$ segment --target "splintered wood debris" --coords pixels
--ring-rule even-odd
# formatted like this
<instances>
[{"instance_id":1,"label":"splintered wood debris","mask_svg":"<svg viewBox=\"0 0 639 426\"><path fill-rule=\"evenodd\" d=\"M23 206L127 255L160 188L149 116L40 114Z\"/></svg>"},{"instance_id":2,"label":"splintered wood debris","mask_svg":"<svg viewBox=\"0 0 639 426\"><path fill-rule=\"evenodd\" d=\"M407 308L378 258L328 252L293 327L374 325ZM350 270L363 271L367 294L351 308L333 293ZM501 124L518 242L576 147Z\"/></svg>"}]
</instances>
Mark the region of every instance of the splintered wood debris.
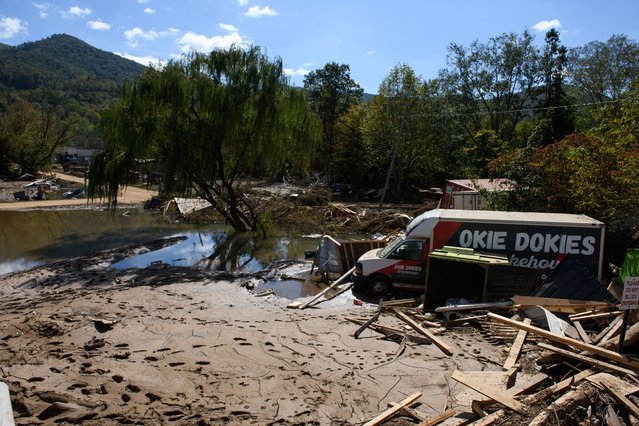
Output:
<instances>
[{"instance_id":1,"label":"splintered wood debris","mask_svg":"<svg viewBox=\"0 0 639 426\"><path fill-rule=\"evenodd\" d=\"M484 363L485 371L450 371L449 387L455 383L468 389L449 395L448 405L437 415L429 417L419 410L422 389L414 389L415 393L400 402L391 402L388 409L369 421L366 425L380 425L392 420L392 424L449 425L488 425L493 424L564 425L577 424L600 425L608 424L621 425L639 424L639 358L636 344L639 340L639 326L632 324L626 331L624 351L617 351L622 326L621 313L616 305L604 302L514 296L511 303L483 304L441 308L437 311L457 313L455 318L442 319L434 312L426 314L417 299L381 301L377 310L368 318L345 318L358 325L352 336L358 339L367 328L399 343L397 354L404 352L409 341L412 346L428 344L442 356L456 357L454 346L449 343L456 341L456 334L469 330L478 330L480 335L504 353L504 362L493 371L491 363ZM578 339L549 331L522 317L524 310L534 306L541 306L568 321L578 332ZM505 306L511 310L512 318L491 312L491 307L502 312ZM477 354L478 359L483 358L477 350L464 348L466 354ZM397 318L407 325L397 327Z\"/></svg>"}]
</instances>

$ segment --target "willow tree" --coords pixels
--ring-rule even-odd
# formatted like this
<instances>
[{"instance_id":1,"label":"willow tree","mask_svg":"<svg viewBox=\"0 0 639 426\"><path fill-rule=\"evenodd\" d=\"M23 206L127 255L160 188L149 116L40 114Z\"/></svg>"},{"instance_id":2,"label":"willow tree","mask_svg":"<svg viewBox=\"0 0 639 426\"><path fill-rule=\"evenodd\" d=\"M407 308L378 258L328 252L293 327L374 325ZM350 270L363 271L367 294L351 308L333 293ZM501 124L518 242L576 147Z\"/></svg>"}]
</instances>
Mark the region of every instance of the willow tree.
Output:
<instances>
[{"instance_id":1,"label":"willow tree","mask_svg":"<svg viewBox=\"0 0 639 426\"><path fill-rule=\"evenodd\" d=\"M161 69L150 68L135 82L125 86L121 100L103 113L103 126L109 147L105 153L92 162L89 179L89 193L91 197L107 198L111 203L116 200L120 188L132 183L133 172L141 162L158 161L164 169L161 191L165 195L193 193L207 200L236 231L258 230L261 226L259 213L238 188L238 177L253 172L257 166L267 169L279 167L285 158L293 156L310 156L318 133L301 91L288 86L280 58L271 61L258 47L247 48L233 47L226 50L215 50L209 54L194 53L179 61L172 61Z\"/></svg>"}]
</instances>

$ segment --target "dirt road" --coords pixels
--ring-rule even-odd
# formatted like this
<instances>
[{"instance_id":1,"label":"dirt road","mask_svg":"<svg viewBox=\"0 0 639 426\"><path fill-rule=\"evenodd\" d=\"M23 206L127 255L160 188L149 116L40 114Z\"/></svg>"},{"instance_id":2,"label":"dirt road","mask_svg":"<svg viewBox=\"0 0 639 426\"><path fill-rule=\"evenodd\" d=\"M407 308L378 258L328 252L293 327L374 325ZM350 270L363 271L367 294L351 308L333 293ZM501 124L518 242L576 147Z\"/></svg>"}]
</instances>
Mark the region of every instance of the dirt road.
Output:
<instances>
[{"instance_id":1,"label":"dirt road","mask_svg":"<svg viewBox=\"0 0 639 426\"><path fill-rule=\"evenodd\" d=\"M95 200L84 199L66 199L33 201L19 201L4 203L0 203L0 210L12 210L31 209L57 207L76 206L86 206L84 205L100 206L104 205L105 201ZM118 198L118 204L136 204L141 203L158 194L156 191L152 191L130 186L121 192ZM56 173L57 178L67 181L77 183L84 184L84 179L79 177L62 173Z\"/></svg>"}]
</instances>

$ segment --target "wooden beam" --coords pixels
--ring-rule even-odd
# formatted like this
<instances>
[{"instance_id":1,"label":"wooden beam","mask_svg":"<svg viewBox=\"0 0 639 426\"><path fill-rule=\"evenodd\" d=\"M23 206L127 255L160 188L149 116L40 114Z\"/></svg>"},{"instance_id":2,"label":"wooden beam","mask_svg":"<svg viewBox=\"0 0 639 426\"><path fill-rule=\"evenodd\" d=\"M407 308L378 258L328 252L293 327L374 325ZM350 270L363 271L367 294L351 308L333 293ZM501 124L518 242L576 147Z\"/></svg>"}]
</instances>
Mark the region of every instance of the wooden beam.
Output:
<instances>
[{"instance_id":1,"label":"wooden beam","mask_svg":"<svg viewBox=\"0 0 639 426\"><path fill-rule=\"evenodd\" d=\"M623 323L623 318L620 316L614 320L600 333L596 337L594 342L598 345L602 342L604 342L610 339L616 335L620 330Z\"/></svg>"},{"instance_id":2,"label":"wooden beam","mask_svg":"<svg viewBox=\"0 0 639 426\"><path fill-rule=\"evenodd\" d=\"M364 426L376 426L389 419L399 412L402 408L411 404L422 396L422 392L416 392L398 403L397 404L381 413L377 416L364 424Z\"/></svg>"},{"instance_id":3,"label":"wooden beam","mask_svg":"<svg viewBox=\"0 0 639 426\"><path fill-rule=\"evenodd\" d=\"M512 307L513 303L509 301L504 301L500 302L478 303L474 304L452 305L439 307L434 310L438 313L445 312L455 312L473 310L485 310L489 309L502 308L507 309Z\"/></svg>"},{"instance_id":4,"label":"wooden beam","mask_svg":"<svg viewBox=\"0 0 639 426\"><path fill-rule=\"evenodd\" d=\"M495 412L477 420L471 423L467 424L467 426L487 426L491 425L505 416L506 412L502 409Z\"/></svg>"},{"instance_id":5,"label":"wooden beam","mask_svg":"<svg viewBox=\"0 0 639 426\"><path fill-rule=\"evenodd\" d=\"M515 364L518 358L528 332L525 330L519 330L519 331L510 350L509 355L504 364L503 367L506 370L510 370ZM525 324L531 324L531 319L527 318L522 322Z\"/></svg>"},{"instance_id":6,"label":"wooden beam","mask_svg":"<svg viewBox=\"0 0 639 426\"><path fill-rule=\"evenodd\" d=\"M600 319L615 316L621 315L623 313L620 311L615 311L613 312L604 312L594 313L586 315L578 315L580 314L571 315L568 317L572 320L578 320L580 321L590 319Z\"/></svg>"},{"instance_id":7,"label":"wooden beam","mask_svg":"<svg viewBox=\"0 0 639 426\"><path fill-rule=\"evenodd\" d=\"M356 340L362 332L369 326L378 319L382 311L382 307L380 304L378 311L368 320L363 324L355 331L353 335Z\"/></svg>"},{"instance_id":8,"label":"wooden beam","mask_svg":"<svg viewBox=\"0 0 639 426\"><path fill-rule=\"evenodd\" d=\"M455 411L454 409L450 409L438 415L425 420L418 424L418 426L433 426L455 415Z\"/></svg>"},{"instance_id":9,"label":"wooden beam","mask_svg":"<svg viewBox=\"0 0 639 426\"><path fill-rule=\"evenodd\" d=\"M432 341L422 336L418 336L410 334L408 334L403 330L391 327L383 326L376 324L370 324L368 328L386 336L396 335L405 337L412 342L420 344L432 344ZM361 325L367 321L349 317L345 317L345 319L356 324Z\"/></svg>"},{"instance_id":10,"label":"wooden beam","mask_svg":"<svg viewBox=\"0 0 639 426\"><path fill-rule=\"evenodd\" d=\"M585 343L592 344L592 342L587 334L584 329L580 321L572 321L581 338Z\"/></svg>"},{"instance_id":11,"label":"wooden beam","mask_svg":"<svg viewBox=\"0 0 639 426\"><path fill-rule=\"evenodd\" d=\"M601 384L605 383L606 390L612 394L619 402L623 404L630 414L639 420L639 407L638 407L624 395L623 391L617 387L615 383L611 380L603 379Z\"/></svg>"},{"instance_id":12,"label":"wooden beam","mask_svg":"<svg viewBox=\"0 0 639 426\"><path fill-rule=\"evenodd\" d=\"M515 400L512 396L507 393L495 388L476 381L473 378L458 370L453 373L452 378L482 394L506 406L520 414L525 414L526 410L526 406L523 404Z\"/></svg>"},{"instance_id":13,"label":"wooden beam","mask_svg":"<svg viewBox=\"0 0 639 426\"><path fill-rule=\"evenodd\" d=\"M535 394L526 397L521 401L525 404L531 404L536 402L541 399L546 398L552 395L563 391L569 388L580 381L595 373L591 370L585 370L574 375L559 382L554 385L542 390Z\"/></svg>"},{"instance_id":14,"label":"wooden beam","mask_svg":"<svg viewBox=\"0 0 639 426\"><path fill-rule=\"evenodd\" d=\"M559 354L579 361L584 362L603 369L614 371L619 373L626 374L633 376L639 376L636 370L632 370L621 367L583 355L579 354L566 350L555 347L544 343L538 343L538 346L543 349L549 350Z\"/></svg>"},{"instance_id":15,"label":"wooden beam","mask_svg":"<svg viewBox=\"0 0 639 426\"><path fill-rule=\"evenodd\" d=\"M436 336L429 331L420 326L419 324L402 312L396 311L396 316L409 325L416 331L421 334L428 338L439 348L447 355L452 355L453 353L450 347L444 342Z\"/></svg>"},{"instance_id":16,"label":"wooden beam","mask_svg":"<svg viewBox=\"0 0 639 426\"><path fill-rule=\"evenodd\" d=\"M344 281L355 271L356 267L352 267L351 269L344 274L329 286L323 290L310 300L301 305L298 309L304 309L313 303L320 298L327 292L336 286Z\"/></svg>"},{"instance_id":17,"label":"wooden beam","mask_svg":"<svg viewBox=\"0 0 639 426\"><path fill-rule=\"evenodd\" d=\"M586 311L610 309L617 309L616 305L606 302L579 300L526 296L515 295L511 299L515 305L523 307L536 306L542 306L549 311L562 313L585 314Z\"/></svg>"},{"instance_id":18,"label":"wooden beam","mask_svg":"<svg viewBox=\"0 0 639 426\"><path fill-rule=\"evenodd\" d=\"M492 320L515 327L515 328L522 329L545 338L552 341L568 345L588 352L593 353L617 362L635 369L639 368L639 362L634 361L618 353L568 337L560 336L549 331L531 325L527 325L493 313L488 313L487 317Z\"/></svg>"},{"instance_id":19,"label":"wooden beam","mask_svg":"<svg viewBox=\"0 0 639 426\"><path fill-rule=\"evenodd\" d=\"M420 422L424 420L424 416L412 409L406 406L403 406L399 412L399 414L409 417L413 418L415 420ZM400 405L399 404L395 402L391 402L387 405L390 407L394 407L398 405Z\"/></svg>"}]
</instances>

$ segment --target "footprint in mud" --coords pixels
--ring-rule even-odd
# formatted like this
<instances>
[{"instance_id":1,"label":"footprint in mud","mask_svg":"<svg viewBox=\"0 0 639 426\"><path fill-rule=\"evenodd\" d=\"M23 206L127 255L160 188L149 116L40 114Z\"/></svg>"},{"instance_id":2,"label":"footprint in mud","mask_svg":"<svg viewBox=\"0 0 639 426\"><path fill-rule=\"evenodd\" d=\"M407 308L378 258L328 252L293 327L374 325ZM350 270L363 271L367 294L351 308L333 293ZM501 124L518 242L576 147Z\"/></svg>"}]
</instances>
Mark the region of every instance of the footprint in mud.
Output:
<instances>
[{"instance_id":1,"label":"footprint in mud","mask_svg":"<svg viewBox=\"0 0 639 426\"><path fill-rule=\"evenodd\" d=\"M161 400L161 397L155 394L149 392L144 395L149 399L149 403L152 403L156 401Z\"/></svg>"},{"instance_id":2,"label":"footprint in mud","mask_svg":"<svg viewBox=\"0 0 639 426\"><path fill-rule=\"evenodd\" d=\"M123 402L127 403L131 400L131 396L125 393L121 395L121 398Z\"/></svg>"},{"instance_id":3,"label":"footprint in mud","mask_svg":"<svg viewBox=\"0 0 639 426\"><path fill-rule=\"evenodd\" d=\"M112 380L117 383L121 383L124 379L123 376L117 374L112 376Z\"/></svg>"},{"instance_id":4,"label":"footprint in mud","mask_svg":"<svg viewBox=\"0 0 639 426\"><path fill-rule=\"evenodd\" d=\"M141 388L136 385L132 384L128 384L126 387L126 390L133 393L137 393L141 391Z\"/></svg>"},{"instance_id":5,"label":"footprint in mud","mask_svg":"<svg viewBox=\"0 0 639 426\"><path fill-rule=\"evenodd\" d=\"M194 364L199 365L209 365L210 363L210 361L198 361Z\"/></svg>"},{"instance_id":6,"label":"footprint in mud","mask_svg":"<svg viewBox=\"0 0 639 426\"><path fill-rule=\"evenodd\" d=\"M247 342L240 342L239 345L244 346L251 346L254 344Z\"/></svg>"},{"instance_id":7,"label":"footprint in mud","mask_svg":"<svg viewBox=\"0 0 639 426\"><path fill-rule=\"evenodd\" d=\"M159 358L154 356L148 356L143 359L146 361L155 362L159 361Z\"/></svg>"},{"instance_id":8,"label":"footprint in mud","mask_svg":"<svg viewBox=\"0 0 639 426\"><path fill-rule=\"evenodd\" d=\"M158 352L162 352L169 351L172 349L170 348L162 348L155 351Z\"/></svg>"},{"instance_id":9,"label":"footprint in mud","mask_svg":"<svg viewBox=\"0 0 639 426\"><path fill-rule=\"evenodd\" d=\"M167 364L171 367L174 367L181 366L185 364L184 362L171 362Z\"/></svg>"},{"instance_id":10,"label":"footprint in mud","mask_svg":"<svg viewBox=\"0 0 639 426\"><path fill-rule=\"evenodd\" d=\"M191 348L198 348L206 346L207 345L201 344L196 344L191 346L193 347Z\"/></svg>"},{"instance_id":11,"label":"footprint in mud","mask_svg":"<svg viewBox=\"0 0 639 426\"><path fill-rule=\"evenodd\" d=\"M246 341L246 339L244 338L236 337L232 340L237 341Z\"/></svg>"}]
</instances>

